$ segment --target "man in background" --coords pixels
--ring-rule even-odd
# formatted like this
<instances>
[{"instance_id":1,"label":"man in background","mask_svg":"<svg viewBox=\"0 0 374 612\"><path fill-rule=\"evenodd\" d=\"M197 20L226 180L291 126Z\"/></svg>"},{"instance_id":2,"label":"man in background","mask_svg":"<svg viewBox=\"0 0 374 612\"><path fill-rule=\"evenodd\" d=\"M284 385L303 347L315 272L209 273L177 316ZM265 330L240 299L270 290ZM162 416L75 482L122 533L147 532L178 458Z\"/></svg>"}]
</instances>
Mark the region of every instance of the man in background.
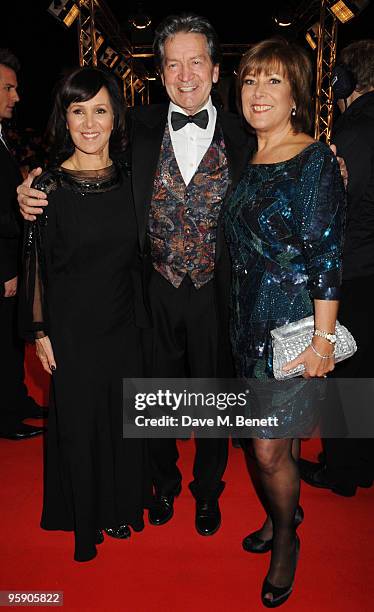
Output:
<instances>
[{"instance_id":1,"label":"man in background","mask_svg":"<svg viewBox=\"0 0 374 612\"><path fill-rule=\"evenodd\" d=\"M8 49L0 49L0 328L2 365L1 369L0 438L19 440L43 433L43 427L34 427L21 422L26 418L40 418L44 416L43 411L28 394L24 381L24 343L17 335L17 287L19 256L19 246L21 230L18 207L16 209L16 187L23 180L16 162L8 147L3 129L3 120L11 119L15 105L19 101L17 75L19 68L19 61Z\"/></svg>"},{"instance_id":2,"label":"man in background","mask_svg":"<svg viewBox=\"0 0 374 612\"><path fill-rule=\"evenodd\" d=\"M374 336L373 318L374 308L374 40L362 40L353 43L343 49L338 63L334 71L333 89L341 114L334 127L333 142L337 148L337 155L344 157L348 171L348 181L347 196L348 202L345 244L343 256L343 280L339 314L339 321L348 328L357 342L358 350L353 357L336 365L333 376L337 378L374 378L373 356ZM320 464L300 460L301 478L312 486L330 489L335 493L345 496L354 496L358 487L370 487L374 482L374 440L370 438L354 439L329 438L323 440L323 451Z\"/></svg>"}]
</instances>

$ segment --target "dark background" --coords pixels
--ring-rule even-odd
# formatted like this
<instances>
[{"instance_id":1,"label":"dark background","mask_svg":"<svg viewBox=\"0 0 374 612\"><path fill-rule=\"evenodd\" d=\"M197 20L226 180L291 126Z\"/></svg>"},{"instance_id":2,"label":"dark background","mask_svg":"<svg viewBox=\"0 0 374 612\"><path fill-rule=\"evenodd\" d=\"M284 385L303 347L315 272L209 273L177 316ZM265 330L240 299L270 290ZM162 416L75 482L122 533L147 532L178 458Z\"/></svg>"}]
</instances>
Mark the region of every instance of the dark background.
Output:
<instances>
[{"instance_id":1,"label":"dark background","mask_svg":"<svg viewBox=\"0 0 374 612\"><path fill-rule=\"evenodd\" d=\"M22 100L17 106L14 122L19 126L31 126L43 130L49 114L53 87L57 80L65 71L78 64L78 44L76 23L68 30L51 15L46 12L52 0L7 0L2 3L0 22L1 39L0 46L10 48L19 58L22 64L22 70L19 78ZM169 14L185 10L192 11L208 17L217 30L222 43L252 43L272 35L280 33L289 37L294 36L309 49L304 37L305 29L294 33L285 28L277 28L272 18L274 10L287 4L278 0L257 1L219 3L202 1L198 3L144 2L143 7L152 17L152 26L157 26L161 19ZM370 6L348 24L339 26L338 40L339 48L356 39L374 37L374 1ZM129 35L128 24L128 16L136 11L138 2L129 3L124 0L107 0L107 4L114 14L124 31ZM223 70L229 73L240 58L225 59ZM151 102L156 101L159 96L157 84L151 91ZM301 4L296 0L290 0L289 5L296 7ZM314 22L319 19L317 10ZM147 68L152 70L152 64L148 63Z\"/></svg>"}]
</instances>

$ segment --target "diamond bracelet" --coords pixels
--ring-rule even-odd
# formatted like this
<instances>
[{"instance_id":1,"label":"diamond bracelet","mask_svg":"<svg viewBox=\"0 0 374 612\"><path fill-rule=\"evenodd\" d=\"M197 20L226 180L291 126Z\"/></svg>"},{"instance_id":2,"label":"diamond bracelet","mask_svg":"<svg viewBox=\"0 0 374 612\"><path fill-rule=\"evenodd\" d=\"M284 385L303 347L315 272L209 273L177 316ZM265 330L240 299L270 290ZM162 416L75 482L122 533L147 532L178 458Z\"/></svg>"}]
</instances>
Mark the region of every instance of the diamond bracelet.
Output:
<instances>
[{"instance_id":1,"label":"diamond bracelet","mask_svg":"<svg viewBox=\"0 0 374 612\"><path fill-rule=\"evenodd\" d=\"M329 355L323 355L318 352L315 348L313 344L313 342L312 341L310 345L314 353L318 356L323 359L328 359L332 358L335 354L335 346L334 348L334 352Z\"/></svg>"}]
</instances>

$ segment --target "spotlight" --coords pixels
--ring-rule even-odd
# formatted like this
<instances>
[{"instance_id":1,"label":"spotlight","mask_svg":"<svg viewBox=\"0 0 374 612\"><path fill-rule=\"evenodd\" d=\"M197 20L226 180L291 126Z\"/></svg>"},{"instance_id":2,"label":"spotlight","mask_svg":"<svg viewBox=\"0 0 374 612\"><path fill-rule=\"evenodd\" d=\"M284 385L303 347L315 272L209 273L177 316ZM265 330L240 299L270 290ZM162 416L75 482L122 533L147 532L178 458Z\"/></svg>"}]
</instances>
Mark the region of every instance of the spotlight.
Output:
<instances>
[{"instance_id":1,"label":"spotlight","mask_svg":"<svg viewBox=\"0 0 374 612\"><path fill-rule=\"evenodd\" d=\"M290 6L286 5L277 9L273 16L273 20L278 27L288 27L292 25L294 16L294 12Z\"/></svg>"},{"instance_id":2,"label":"spotlight","mask_svg":"<svg viewBox=\"0 0 374 612\"><path fill-rule=\"evenodd\" d=\"M69 28L78 16L79 14L79 8L74 3L72 7L70 10L63 19L63 22L66 27Z\"/></svg>"},{"instance_id":3,"label":"spotlight","mask_svg":"<svg viewBox=\"0 0 374 612\"><path fill-rule=\"evenodd\" d=\"M317 49L318 42L319 22L317 22L311 26L307 31L305 35L305 37L308 43L313 50Z\"/></svg>"},{"instance_id":4,"label":"spotlight","mask_svg":"<svg viewBox=\"0 0 374 612\"><path fill-rule=\"evenodd\" d=\"M152 22L151 17L147 15L143 8L142 3L138 3L137 11L135 14L129 17L129 22L133 28L142 30L146 29L150 26Z\"/></svg>"},{"instance_id":5,"label":"spotlight","mask_svg":"<svg viewBox=\"0 0 374 612\"><path fill-rule=\"evenodd\" d=\"M330 10L334 15L341 23L345 23L349 21L359 14L363 10L367 7L371 0L356 0L352 1L348 0L340 0L337 2L333 2L330 7Z\"/></svg>"},{"instance_id":6,"label":"spotlight","mask_svg":"<svg viewBox=\"0 0 374 612\"><path fill-rule=\"evenodd\" d=\"M68 29L79 15L79 9L77 5L74 1L70 0L54 0L48 8L48 12L52 15L59 21L61 21Z\"/></svg>"}]
</instances>

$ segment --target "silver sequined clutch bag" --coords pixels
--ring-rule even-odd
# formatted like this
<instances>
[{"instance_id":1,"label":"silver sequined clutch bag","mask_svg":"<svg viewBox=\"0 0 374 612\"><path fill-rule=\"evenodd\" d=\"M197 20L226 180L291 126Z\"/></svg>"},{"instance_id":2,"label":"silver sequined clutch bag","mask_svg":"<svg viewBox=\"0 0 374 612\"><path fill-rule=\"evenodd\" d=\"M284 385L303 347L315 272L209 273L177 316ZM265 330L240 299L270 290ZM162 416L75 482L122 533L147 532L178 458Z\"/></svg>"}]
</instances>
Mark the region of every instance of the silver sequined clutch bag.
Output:
<instances>
[{"instance_id":1,"label":"silver sequined clutch bag","mask_svg":"<svg viewBox=\"0 0 374 612\"><path fill-rule=\"evenodd\" d=\"M281 326L271 331L273 351L273 369L274 377L279 380L285 380L302 374L304 370L303 363L292 370L287 372L282 371L283 366L288 362L294 359L310 345L314 331L314 316L309 316L298 321ZM357 349L356 343L351 333L337 321L336 324L336 331L335 362L341 361L353 355Z\"/></svg>"}]
</instances>

